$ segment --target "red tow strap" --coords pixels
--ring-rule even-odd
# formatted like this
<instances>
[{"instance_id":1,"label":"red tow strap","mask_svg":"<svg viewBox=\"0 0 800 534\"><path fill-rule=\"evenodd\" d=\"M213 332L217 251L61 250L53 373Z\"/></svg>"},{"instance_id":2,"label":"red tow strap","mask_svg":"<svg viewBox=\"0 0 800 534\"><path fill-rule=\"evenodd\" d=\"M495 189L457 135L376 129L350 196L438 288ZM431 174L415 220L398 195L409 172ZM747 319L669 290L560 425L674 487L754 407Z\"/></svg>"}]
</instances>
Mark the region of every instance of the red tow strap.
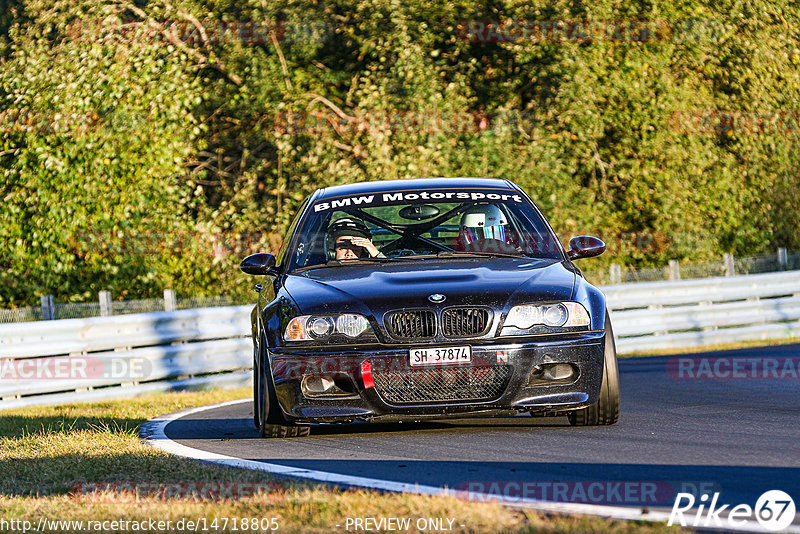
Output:
<instances>
[{"instance_id":1,"label":"red tow strap","mask_svg":"<svg viewBox=\"0 0 800 534\"><path fill-rule=\"evenodd\" d=\"M374 387L374 383L371 371L371 364L368 360L361 363L361 374L365 389L368 389Z\"/></svg>"}]
</instances>

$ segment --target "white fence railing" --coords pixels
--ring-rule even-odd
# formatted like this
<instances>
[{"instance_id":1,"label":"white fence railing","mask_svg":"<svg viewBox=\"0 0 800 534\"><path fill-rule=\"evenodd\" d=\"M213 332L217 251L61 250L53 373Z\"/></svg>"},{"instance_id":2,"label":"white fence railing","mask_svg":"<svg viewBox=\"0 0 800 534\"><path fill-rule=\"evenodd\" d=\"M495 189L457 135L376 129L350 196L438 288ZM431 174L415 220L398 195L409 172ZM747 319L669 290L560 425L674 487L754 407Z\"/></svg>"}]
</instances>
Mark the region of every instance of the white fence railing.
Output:
<instances>
[{"instance_id":1,"label":"white fence railing","mask_svg":"<svg viewBox=\"0 0 800 534\"><path fill-rule=\"evenodd\" d=\"M42 404L57 404L134 396L147 392L248 384L253 349L249 335L251 306L230 306L92 318L5 324L0 325L0 409ZM800 336L800 270L777 273L667 282L655 282L604 286L620 353L707 345L737 341Z\"/></svg>"},{"instance_id":2,"label":"white fence railing","mask_svg":"<svg viewBox=\"0 0 800 534\"><path fill-rule=\"evenodd\" d=\"M620 353L699 346L741 341L791 337L800 337L800 271L667 282L653 282L603 286L610 311Z\"/></svg>"},{"instance_id":3,"label":"white fence railing","mask_svg":"<svg viewBox=\"0 0 800 534\"><path fill-rule=\"evenodd\" d=\"M252 345L249 335L251 306L231 306L80 319L5 324L0 326L0 409L40 404L56 404L73 401L84 401L133 396L146 392L199 388L215 385L231 386L248 384L252 361Z\"/></svg>"}]
</instances>

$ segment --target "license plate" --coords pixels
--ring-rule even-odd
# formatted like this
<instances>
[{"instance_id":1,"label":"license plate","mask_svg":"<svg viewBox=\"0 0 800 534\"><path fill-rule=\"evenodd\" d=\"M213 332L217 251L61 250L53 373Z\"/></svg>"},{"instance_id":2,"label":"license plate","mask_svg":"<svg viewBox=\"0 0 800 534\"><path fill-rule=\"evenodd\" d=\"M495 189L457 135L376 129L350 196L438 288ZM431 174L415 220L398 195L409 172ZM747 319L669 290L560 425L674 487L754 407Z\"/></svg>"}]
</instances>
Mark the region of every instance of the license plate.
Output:
<instances>
[{"instance_id":1,"label":"license plate","mask_svg":"<svg viewBox=\"0 0 800 534\"><path fill-rule=\"evenodd\" d=\"M458 346L456 347L441 347L419 348L410 349L410 366L416 366L437 365L458 364L471 362L471 346Z\"/></svg>"}]
</instances>

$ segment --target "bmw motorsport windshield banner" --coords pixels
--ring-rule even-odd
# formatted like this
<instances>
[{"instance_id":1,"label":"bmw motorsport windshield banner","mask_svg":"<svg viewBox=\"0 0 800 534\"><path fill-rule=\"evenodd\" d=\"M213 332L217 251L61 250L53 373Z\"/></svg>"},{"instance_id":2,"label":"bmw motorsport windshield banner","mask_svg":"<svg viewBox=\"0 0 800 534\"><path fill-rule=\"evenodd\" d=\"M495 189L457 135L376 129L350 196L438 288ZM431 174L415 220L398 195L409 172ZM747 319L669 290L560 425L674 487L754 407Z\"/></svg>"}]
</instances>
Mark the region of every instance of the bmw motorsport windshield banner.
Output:
<instances>
[{"instance_id":1,"label":"bmw motorsport windshield banner","mask_svg":"<svg viewBox=\"0 0 800 534\"><path fill-rule=\"evenodd\" d=\"M338 209L352 207L369 207L435 201L449 201L453 202L464 201L486 201L523 203L523 197L519 194L509 194L508 189L503 189L501 193L486 189L480 190L458 191L452 190L418 191L404 191L348 196L336 199L328 199L316 203L313 208L314 214L333 209Z\"/></svg>"}]
</instances>

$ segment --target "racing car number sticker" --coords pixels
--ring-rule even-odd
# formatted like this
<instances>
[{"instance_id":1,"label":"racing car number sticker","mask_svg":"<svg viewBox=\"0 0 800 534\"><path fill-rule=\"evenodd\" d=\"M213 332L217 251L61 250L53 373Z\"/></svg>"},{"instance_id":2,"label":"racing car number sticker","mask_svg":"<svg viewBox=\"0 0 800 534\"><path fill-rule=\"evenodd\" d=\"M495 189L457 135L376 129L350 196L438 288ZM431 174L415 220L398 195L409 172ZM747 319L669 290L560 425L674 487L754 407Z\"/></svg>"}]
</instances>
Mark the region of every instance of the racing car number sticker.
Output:
<instances>
[{"instance_id":1,"label":"racing car number sticker","mask_svg":"<svg viewBox=\"0 0 800 534\"><path fill-rule=\"evenodd\" d=\"M471 346L458 346L456 347L440 347L418 348L410 349L410 366L416 366L451 364L468 363L471 361Z\"/></svg>"}]
</instances>

